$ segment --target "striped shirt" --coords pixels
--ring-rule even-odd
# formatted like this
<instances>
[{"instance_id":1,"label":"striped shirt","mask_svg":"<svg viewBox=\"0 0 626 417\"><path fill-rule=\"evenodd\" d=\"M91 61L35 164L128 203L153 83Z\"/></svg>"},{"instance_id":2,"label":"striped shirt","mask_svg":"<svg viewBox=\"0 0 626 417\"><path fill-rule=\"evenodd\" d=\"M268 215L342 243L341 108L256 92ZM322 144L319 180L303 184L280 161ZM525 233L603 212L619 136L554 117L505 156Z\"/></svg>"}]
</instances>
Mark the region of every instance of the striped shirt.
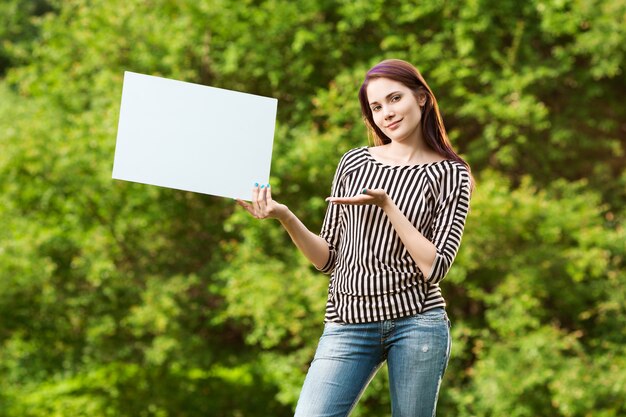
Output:
<instances>
[{"instance_id":1,"label":"striped shirt","mask_svg":"<svg viewBox=\"0 0 626 417\"><path fill-rule=\"evenodd\" d=\"M320 271L331 274L326 308L325 321L344 323L360 323L387 320L417 314L438 307L446 307L439 284L449 270L460 245L466 217L469 211L470 189L470 176L465 166L459 162L448 160L416 165L398 166L386 165L375 160L366 146L348 151L340 160L332 185L331 196L355 196L364 188L383 189L420 233L436 246L436 256L430 271L421 271L407 250L382 209L375 205L355 205L329 204L320 234L328 243L330 251L329 259Z\"/></svg>"}]
</instances>

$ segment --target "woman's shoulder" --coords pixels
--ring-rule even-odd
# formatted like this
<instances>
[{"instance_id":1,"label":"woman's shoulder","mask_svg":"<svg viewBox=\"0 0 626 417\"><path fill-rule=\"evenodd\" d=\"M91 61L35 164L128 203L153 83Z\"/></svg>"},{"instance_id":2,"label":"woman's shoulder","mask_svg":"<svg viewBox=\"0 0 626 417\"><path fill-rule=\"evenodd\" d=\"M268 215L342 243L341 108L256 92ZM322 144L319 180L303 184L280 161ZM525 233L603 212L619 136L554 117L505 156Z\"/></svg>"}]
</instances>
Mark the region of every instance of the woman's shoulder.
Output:
<instances>
[{"instance_id":1,"label":"woman's shoulder","mask_svg":"<svg viewBox=\"0 0 626 417\"><path fill-rule=\"evenodd\" d=\"M448 159L431 165L428 172L435 189L439 190L439 192L444 192L459 189L471 189L471 177L470 172L466 165L459 161Z\"/></svg>"},{"instance_id":2,"label":"woman's shoulder","mask_svg":"<svg viewBox=\"0 0 626 417\"><path fill-rule=\"evenodd\" d=\"M361 156L365 154L367 149L367 146L359 146L361 147L356 147L350 149L344 153L342 158L346 158Z\"/></svg>"},{"instance_id":3,"label":"woman's shoulder","mask_svg":"<svg viewBox=\"0 0 626 417\"><path fill-rule=\"evenodd\" d=\"M353 148L345 152L341 157L336 170L336 180L338 179L342 180L344 178L350 173L354 172L367 161L365 153L367 147L361 147L357 148Z\"/></svg>"},{"instance_id":4,"label":"woman's shoulder","mask_svg":"<svg viewBox=\"0 0 626 417\"><path fill-rule=\"evenodd\" d=\"M454 160L450 159L444 159L430 164L432 168L435 168L435 171L443 176L451 174L461 176L469 176L469 171L466 165L459 161Z\"/></svg>"},{"instance_id":5,"label":"woman's shoulder","mask_svg":"<svg viewBox=\"0 0 626 417\"><path fill-rule=\"evenodd\" d=\"M367 146L352 148L347 151L341 156L339 165L350 164L354 162L365 158L366 154Z\"/></svg>"}]
</instances>

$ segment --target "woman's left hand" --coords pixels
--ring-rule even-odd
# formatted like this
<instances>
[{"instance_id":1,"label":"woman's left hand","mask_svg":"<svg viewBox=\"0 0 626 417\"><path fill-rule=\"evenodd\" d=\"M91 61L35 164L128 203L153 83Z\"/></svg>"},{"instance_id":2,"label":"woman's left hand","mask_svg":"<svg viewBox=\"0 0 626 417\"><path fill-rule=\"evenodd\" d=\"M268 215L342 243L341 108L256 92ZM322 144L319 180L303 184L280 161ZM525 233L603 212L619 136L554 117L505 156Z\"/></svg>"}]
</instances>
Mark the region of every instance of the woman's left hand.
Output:
<instances>
[{"instance_id":1,"label":"woman's left hand","mask_svg":"<svg viewBox=\"0 0 626 417\"><path fill-rule=\"evenodd\" d=\"M350 197L330 197L326 198L326 201L336 204L359 205L369 205L373 204L383 208L390 201L389 197L385 191L381 189L364 189L361 194Z\"/></svg>"}]
</instances>

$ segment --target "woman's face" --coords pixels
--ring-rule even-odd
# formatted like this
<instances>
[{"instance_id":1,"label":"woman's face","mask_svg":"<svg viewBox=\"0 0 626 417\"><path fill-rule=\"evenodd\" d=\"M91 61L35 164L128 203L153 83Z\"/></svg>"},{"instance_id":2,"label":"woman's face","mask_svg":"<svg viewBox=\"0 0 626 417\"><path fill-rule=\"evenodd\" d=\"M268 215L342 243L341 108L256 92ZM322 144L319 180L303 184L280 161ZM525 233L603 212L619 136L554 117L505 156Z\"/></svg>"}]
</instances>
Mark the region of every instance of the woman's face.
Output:
<instances>
[{"instance_id":1,"label":"woman's face","mask_svg":"<svg viewBox=\"0 0 626 417\"><path fill-rule=\"evenodd\" d=\"M399 142L416 139L420 132L421 110L420 106L423 106L426 100L425 95L419 97L419 103L412 91L402 83L386 78L377 78L370 81L366 89L369 105L373 115L374 122L386 136L395 142Z\"/></svg>"}]
</instances>

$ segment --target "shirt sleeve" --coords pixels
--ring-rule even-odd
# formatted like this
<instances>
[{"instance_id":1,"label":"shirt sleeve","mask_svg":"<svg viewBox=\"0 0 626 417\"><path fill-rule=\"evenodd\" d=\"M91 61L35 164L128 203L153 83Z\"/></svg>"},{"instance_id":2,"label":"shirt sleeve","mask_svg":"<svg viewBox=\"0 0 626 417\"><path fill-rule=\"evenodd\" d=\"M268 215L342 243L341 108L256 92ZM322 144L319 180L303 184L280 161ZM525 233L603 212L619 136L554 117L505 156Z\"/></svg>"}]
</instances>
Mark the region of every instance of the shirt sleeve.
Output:
<instances>
[{"instance_id":1,"label":"shirt sleeve","mask_svg":"<svg viewBox=\"0 0 626 417\"><path fill-rule=\"evenodd\" d=\"M329 245L329 257L325 265L321 268L316 268L320 271L326 274L330 274L334 270L337 260L337 253L344 227L343 216L343 211L341 205L329 203L327 208L320 235ZM344 155L340 161L334 177L331 189L331 196L344 196L344 187L342 181L343 177L342 173L344 169L344 163L346 156Z\"/></svg>"},{"instance_id":2,"label":"shirt sleeve","mask_svg":"<svg viewBox=\"0 0 626 417\"><path fill-rule=\"evenodd\" d=\"M424 280L430 283L438 283L445 277L453 262L460 246L466 218L469 211L470 195L470 178L468 170L459 164L454 164L452 169L445 173L441 181L441 188L431 232L431 242L436 246L436 256L430 271Z\"/></svg>"}]
</instances>

